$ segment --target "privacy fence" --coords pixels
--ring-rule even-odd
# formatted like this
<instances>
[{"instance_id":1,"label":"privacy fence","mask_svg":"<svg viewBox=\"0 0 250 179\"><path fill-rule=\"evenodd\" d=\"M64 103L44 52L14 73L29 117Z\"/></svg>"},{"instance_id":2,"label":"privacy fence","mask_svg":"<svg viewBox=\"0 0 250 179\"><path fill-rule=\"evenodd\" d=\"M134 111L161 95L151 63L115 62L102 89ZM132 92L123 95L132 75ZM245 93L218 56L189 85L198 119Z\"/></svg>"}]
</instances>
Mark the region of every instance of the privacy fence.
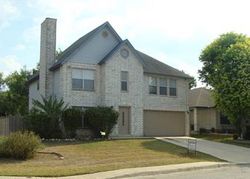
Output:
<instances>
[{"instance_id":1,"label":"privacy fence","mask_svg":"<svg viewBox=\"0 0 250 179\"><path fill-rule=\"evenodd\" d=\"M15 132L16 131L21 130L23 129L23 125L22 118L19 116L0 116L0 136L6 136L10 134L11 132Z\"/></svg>"}]
</instances>

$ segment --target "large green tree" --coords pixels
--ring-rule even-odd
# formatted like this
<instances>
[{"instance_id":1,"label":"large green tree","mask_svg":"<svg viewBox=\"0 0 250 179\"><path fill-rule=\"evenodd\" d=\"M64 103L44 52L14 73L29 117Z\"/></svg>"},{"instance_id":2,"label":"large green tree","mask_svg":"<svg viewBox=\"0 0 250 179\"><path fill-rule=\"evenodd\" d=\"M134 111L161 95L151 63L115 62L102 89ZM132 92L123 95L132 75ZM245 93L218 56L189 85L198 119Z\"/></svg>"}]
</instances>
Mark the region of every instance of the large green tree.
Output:
<instances>
[{"instance_id":1,"label":"large green tree","mask_svg":"<svg viewBox=\"0 0 250 179\"><path fill-rule=\"evenodd\" d=\"M0 73L0 115L11 115L9 114L15 115L17 114L22 115L26 114L28 111L28 95L29 91L28 84L28 80L32 74L33 73L31 72L36 70L34 69L30 71L25 68L22 69L14 72L9 75L5 78L2 77L2 73Z\"/></svg>"},{"instance_id":2,"label":"large green tree","mask_svg":"<svg viewBox=\"0 0 250 179\"><path fill-rule=\"evenodd\" d=\"M205 48L202 52L199 59L203 64L203 68L199 71L200 79L205 83L213 87L214 96L216 101L217 105L222 112L228 116L231 122L235 124L238 128L240 133L245 130L245 121L249 118L250 114L250 47L250 40L247 36L240 34L232 33L228 33L222 35Z\"/></svg>"}]
</instances>

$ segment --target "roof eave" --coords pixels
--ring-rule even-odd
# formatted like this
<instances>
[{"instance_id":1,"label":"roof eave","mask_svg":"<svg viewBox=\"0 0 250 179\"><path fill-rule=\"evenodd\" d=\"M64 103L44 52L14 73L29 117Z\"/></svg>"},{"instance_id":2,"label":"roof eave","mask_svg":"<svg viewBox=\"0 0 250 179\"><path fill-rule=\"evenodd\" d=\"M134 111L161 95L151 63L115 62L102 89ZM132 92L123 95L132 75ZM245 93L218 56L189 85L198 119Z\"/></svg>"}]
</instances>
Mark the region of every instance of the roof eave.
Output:
<instances>
[{"instance_id":1,"label":"roof eave","mask_svg":"<svg viewBox=\"0 0 250 179\"><path fill-rule=\"evenodd\" d=\"M189 76L186 77L182 76L167 74L160 73L148 72L144 71L144 73L149 74L156 75L167 76L179 78L189 79L193 79L193 77Z\"/></svg>"},{"instance_id":2,"label":"roof eave","mask_svg":"<svg viewBox=\"0 0 250 179\"><path fill-rule=\"evenodd\" d=\"M39 74L37 74L35 75L29 79L27 83L29 84L27 85L29 85L34 82L38 80L39 80Z\"/></svg>"}]
</instances>

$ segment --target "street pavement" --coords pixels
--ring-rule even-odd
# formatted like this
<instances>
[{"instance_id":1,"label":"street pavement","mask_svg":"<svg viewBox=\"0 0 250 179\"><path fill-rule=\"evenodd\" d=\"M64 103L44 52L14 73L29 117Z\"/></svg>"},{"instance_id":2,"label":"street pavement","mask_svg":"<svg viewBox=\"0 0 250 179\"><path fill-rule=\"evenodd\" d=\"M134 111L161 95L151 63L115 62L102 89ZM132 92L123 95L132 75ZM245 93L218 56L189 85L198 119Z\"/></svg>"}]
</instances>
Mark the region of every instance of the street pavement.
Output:
<instances>
[{"instance_id":1,"label":"street pavement","mask_svg":"<svg viewBox=\"0 0 250 179\"><path fill-rule=\"evenodd\" d=\"M195 170L180 172L165 174L161 174L146 176L135 177L125 178L122 179L129 179L133 178L140 179L249 179L250 177L250 167L249 165L247 166L235 166L225 167L213 168L207 169Z\"/></svg>"}]
</instances>

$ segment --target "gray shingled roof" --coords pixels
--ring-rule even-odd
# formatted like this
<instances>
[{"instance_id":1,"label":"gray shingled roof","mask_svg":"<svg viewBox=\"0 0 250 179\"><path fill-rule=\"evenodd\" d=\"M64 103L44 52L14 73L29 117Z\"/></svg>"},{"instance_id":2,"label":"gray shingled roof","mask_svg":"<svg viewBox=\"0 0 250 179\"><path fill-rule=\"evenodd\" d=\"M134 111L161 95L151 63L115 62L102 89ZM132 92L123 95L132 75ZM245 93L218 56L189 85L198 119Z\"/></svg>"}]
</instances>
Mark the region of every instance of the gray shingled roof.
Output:
<instances>
[{"instance_id":1,"label":"gray shingled roof","mask_svg":"<svg viewBox=\"0 0 250 179\"><path fill-rule=\"evenodd\" d=\"M142 57L144 64L144 72L147 73L163 75L171 76L175 77L192 78L192 77L188 75L181 71L174 68L151 57L137 50L138 54Z\"/></svg>"},{"instance_id":2,"label":"gray shingled roof","mask_svg":"<svg viewBox=\"0 0 250 179\"><path fill-rule=\"evenodd\" d=\"M188 99L189 107L215 107L215 102L213 97L212 94L211 90L204 88L196 88L191 90L190 89Z\"/></svg>"},{"instance_id":3,"label":"gray shingled roof","mask_svg":"<svg viewBox=\"0 0 250 179\"><path fill-rule=\"evenodd\" d=\"M140 59L144 69L144 72L147 73L154 74L171 76L175 77L192 78L192 77L188 75L183 72L178 70L147 55L137 50L136 51L127 39L123 41L109 23L110 22L105 22L105 23L99 26L82 37L80 38L71 45L65 50L62 53L56 60L57 60L50 68L52 71L58 68L63 64L64 64L67 58L68 57L77 49L91 38L95 33L100 31L101 30L106 26L108 26L114 34L115 35L117 36L120 41L120 43L113 49L109 52L107 56L100 60L99 64L101 64L105 62L123 43L128 43L128 44L134 52L136 56ZM37 74L32 78L29 80L32 81L39 79L39 74Z\"/></svg>"}]
</instances>

